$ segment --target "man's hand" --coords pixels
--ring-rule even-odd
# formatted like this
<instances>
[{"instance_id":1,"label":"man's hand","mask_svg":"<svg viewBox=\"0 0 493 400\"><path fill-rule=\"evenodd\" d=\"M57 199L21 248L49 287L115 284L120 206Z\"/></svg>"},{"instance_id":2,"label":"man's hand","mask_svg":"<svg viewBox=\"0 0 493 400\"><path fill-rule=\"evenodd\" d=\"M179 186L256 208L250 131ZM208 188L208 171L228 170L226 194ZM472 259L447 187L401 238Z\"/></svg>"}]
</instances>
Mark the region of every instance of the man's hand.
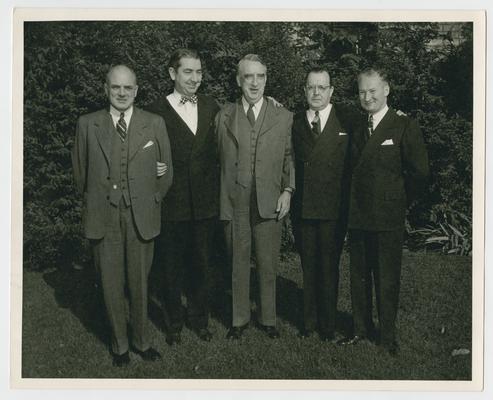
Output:
<instances>
[{"instance_id":1,"label":"man's hand","mask_svg":"<svg viewBox=\"0 0 493 400\"><path fill-rule=\"evenodd\" d=\"M270 96L266 96L268 100L270 100L276 108L277 107L284 107L284 106L272 97Z\"/></svg>"},{"instance_id":2,"label":"man's hand","mask_svg":"<svg viewBox=\"0 0 493 400\"><path fill-rule=\"evenodd\" d=\"M157 176L160 177L164 175L167 172L168 168L166 164L166 163L161 162L157 161Z\"/></svg>"},{"instance_id":3,"label":"man's hand","mask_svg":"<svg viewBox=\"0 0 493 400\"><path fill-rule=\"evenodd\" d=\"M286 216L289 211L290 207L291 193L287 191L284 191L280 196L277 202L276 213L277 211L278 215L277 219L280 220Z\"/></svg>"}]
</instances>

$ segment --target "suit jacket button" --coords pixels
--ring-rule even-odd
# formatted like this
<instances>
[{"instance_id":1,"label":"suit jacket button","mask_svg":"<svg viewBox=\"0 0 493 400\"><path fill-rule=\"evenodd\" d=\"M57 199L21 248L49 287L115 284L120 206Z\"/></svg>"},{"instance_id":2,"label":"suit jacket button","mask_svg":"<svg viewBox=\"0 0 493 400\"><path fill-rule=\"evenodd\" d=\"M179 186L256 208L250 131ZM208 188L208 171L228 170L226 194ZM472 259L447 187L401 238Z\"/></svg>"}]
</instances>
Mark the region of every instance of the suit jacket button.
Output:
<instances>
[{"instance_id":1,"label":"suit jacket button","mask_svg":"<svg viewBox=\"0 0 493 400\"><path fill-rule=\"evenodd\" d=\"M117 185L115 183L113 186L113 189L117 190L115 189L117 189Z\"/></svg>"},{"instance_id":2,"label":"suit jacket button","mask_svg":"<svg viewBox=\"0 0 493 400\"><path fill-rule=\"evenodd\" d=\"M106 199L109 200L110 198L109 194L107 197L106 195Z\"/></svg>"}]
</instances>

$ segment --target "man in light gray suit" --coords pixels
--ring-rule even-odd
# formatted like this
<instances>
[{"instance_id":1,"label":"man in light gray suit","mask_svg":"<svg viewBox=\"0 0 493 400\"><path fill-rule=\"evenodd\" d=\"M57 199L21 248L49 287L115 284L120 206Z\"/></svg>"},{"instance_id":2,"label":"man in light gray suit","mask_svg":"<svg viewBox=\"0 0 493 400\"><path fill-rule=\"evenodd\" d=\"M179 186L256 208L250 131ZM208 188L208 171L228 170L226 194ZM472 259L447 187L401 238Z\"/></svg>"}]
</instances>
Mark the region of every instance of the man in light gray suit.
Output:
<instances>
[{"instance_id":1,"label":"man in light gray suit","mask_svg":"<svg viewBox=\"0 0 493 400\"><path fill-rule=\"evenodd\" d=\"M133 107L138 88L135 74L128 66L118 65L110 69L106 78L105 91L110 103L109 108L79 117L72 157L75 181L78 190L83 196L83 221L85 236L91 241L97 270L100 274L106 310L112 332L111 350L113 358L113 365L120 367L130 363L125 290L127 286L129 294L129 315L132 332L132 350L147 362L161 359L160 353L151 347L148 332L148 299L147 282L153 256L154 244L153 239L160 233L160 222L161 202L172 182L172 167L169 141L164 121L161 117ZM156 172L157 162L165 163L167 170L161 177Z\"/></svg>"},{"instance_id":2,"label":"man in light gray suit","mask_svg":"<svg viewBox=\"0 0 493 400\"><path fill-rule=\"evenodd\" d=\"M294 180L293 161L291 151L291 136L292 114L285 109L277 107L263 96L267 77L267 67L258 55L248 54L238 63L237 82L243 93L242 97L235 103L226 105L216 116L216 129L221 167L220 192L220 219L225 221L226 240L232 262L232 281L233 313L232 326L227 335L231 339L239 339L250 321L250 307L249 294L251 239L253 235L259 281L258 318L261 327L270 338L279 338L279 332L276 326L276 274L279 258L281 227L281 221L289 212L291 196L294 190Z\"/></svg>"}]
</instances>

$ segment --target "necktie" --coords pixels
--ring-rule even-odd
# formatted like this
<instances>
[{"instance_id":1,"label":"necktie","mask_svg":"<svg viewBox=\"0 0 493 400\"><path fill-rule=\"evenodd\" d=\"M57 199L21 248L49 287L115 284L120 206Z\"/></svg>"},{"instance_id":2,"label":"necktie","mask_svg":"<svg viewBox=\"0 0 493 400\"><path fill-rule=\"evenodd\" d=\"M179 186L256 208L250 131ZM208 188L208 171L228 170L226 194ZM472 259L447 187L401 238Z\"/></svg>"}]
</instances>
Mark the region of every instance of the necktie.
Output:
<instances>
[{"instance_id":1,"label":"necktie","mask_svg":"<svg viewBox=\"0 0 493 400\"><path fill-rule=\"evenodd\" d=\"M320 122L319 111L315 111L315 116L311 123L312 127L312 132L314 133L315 137L318 137L320 135L321 131L321 126Z\"/></svg>"},{"instance_id":2,"label":"necktie","mask_svg":"<svg viewBox=\"0 0 493 400\"><path fill-rule=\"evenodd\" d=\"M255 116L253 110L253 104L250 104L247 113L247 117L252 127L255 125Z\"/></svg>"},{"instance_id":3,"label":"necktie","mask_svg":"<svg viewBox=\"0 0 493 400\"><path fill-rule=\"evenodd\" d=\"M198 100L197 96L194 94L190 96L182 96L180 100L180 104L184 104L187 102L189 102L193 104L196 104Z\"/></svg>"},{"instance_id":4,"label":"necktie","mask_svg":"<svg viewBox=\"0 0 493 400\"><path fill-rule=\"evenodd\" d=\"M126 137L127 130L127 126L126 122L124 118L124 112L121 112L120 117L121 118L117 121L116 128L122 142L124 142Z\"/></svg>"},{"instance_id":5,"label":"necktie","mask_svg":"<svg viewBox=\"0 0 493 400\"><path fill-rule=\"evenodd\" d=\"M373 126L373 115L370 114L368 120L368 127L366 139L368 140L371 135L372 134L373 134L374 127Z\"/></svg>"}]
</instances>

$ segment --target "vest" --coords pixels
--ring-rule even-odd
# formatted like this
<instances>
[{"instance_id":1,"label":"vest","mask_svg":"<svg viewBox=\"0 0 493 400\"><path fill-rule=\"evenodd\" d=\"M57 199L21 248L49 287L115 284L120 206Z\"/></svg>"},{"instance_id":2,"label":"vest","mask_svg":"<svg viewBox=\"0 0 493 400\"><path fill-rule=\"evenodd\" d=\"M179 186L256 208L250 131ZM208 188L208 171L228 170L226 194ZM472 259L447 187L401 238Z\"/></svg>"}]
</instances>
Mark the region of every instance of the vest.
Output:
<instances>
[{"instance_id":1,"label":"vest","mask_svg":"<svg viewBox=\"0 0 493 400\"><path fill-rule=\"evenodd\" d=\"M110 122L112 127L111 134L111 144L110 167L110 174L109 178L111 183L110 192L110 203L118 207L122 196L127 207L131 205L131 201L128 188L128 163L129 145L128 147L130 129L127 129L126 141L122 142L110 117ZM129 125L130 128L131 123Z\"/></svg>"},{"instance_id":2,"label":"vest","mask_svg":"<svg viewBox=\"0 0 493 400\"><path fill-rule=\"evenodd\" d=\"M255 173L256 149L259 132L264 120L266 110L267 102L265 98L259 114L253 127L248 120L241 103L240 104L240 110L238 120L238 139L239 143L238 168L238 183L243 186L246 187L250 186Z\"/></svg>"}]
</instances>

